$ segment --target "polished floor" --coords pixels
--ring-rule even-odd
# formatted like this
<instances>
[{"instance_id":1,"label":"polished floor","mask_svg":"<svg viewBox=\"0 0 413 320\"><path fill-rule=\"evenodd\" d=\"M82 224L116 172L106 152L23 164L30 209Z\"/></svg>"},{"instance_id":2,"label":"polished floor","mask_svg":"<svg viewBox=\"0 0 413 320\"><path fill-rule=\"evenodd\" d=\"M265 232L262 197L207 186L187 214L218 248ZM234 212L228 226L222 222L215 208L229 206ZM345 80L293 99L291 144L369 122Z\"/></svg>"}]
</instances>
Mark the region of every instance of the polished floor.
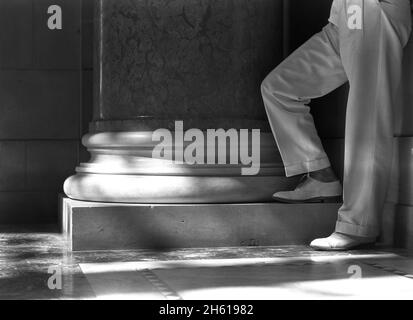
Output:
<instances>
[{"instance_id":1,"label":"polished floor","mask_svg":"<svg viewBox=\"0 0 413 320\"><path fill-rule=\"evenodd\" d=\"M185 249L161 251L140 250L134 251L108 251L73 253L67 252L65 242L61 235L48 228L36 233L29 229L14 229L9 227L0 229L0 299L155 299L159 300L262 299L413 299L413 257L404 251L378 248L372 250L335 253L316 252L305 246Z\"/></svg>"}]
</instances>

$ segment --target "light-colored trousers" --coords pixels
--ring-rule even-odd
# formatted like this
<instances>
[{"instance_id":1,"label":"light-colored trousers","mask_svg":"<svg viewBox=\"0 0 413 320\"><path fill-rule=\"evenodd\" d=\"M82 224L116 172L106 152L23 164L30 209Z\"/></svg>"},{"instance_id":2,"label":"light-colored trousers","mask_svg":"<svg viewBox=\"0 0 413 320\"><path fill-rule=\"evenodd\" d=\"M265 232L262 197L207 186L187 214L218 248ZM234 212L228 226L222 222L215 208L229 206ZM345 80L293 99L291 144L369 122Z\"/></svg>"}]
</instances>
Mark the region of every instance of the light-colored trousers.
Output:
<instances>
[{"instance_id":1,"label":"light-colored trousers","mask_svg":"<svg viewBox=\"0 0 413 320\"><path fill-rule=\"evenodd\" d=\"M411 30L410 0L334 0L334 24L330 23L292 54L264 79L261 88L266 111L284 163L287 177L328 168L330 163L319 138L308 105L311 99L325 95L348 81L350 85L346 118L343 194L344 205L339 210L336 231L357 236L375 237L379 234L379 217L383 209L390 177L393 143L393 118L392 111L401 78L403 48L408 41ZM354 12L354 4L362 8L362 29L349 28L349 20Z\"/></svg>"}]
</instances>

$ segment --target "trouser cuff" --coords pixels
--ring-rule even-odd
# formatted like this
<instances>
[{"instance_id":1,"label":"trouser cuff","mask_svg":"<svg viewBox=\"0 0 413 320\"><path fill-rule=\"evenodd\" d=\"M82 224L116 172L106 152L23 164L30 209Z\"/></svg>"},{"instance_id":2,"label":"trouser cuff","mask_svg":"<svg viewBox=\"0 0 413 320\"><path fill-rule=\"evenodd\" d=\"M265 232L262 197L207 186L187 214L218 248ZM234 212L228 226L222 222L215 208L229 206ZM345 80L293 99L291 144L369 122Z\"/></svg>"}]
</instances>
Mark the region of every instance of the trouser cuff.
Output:
<instances>
[{"instance_id":1,"label":"trouser cuff","mask_svg":"<svg viewBox=\"0 0 413 320\"><path fill-rule=\"evenodd\" d=\"M365 226L357 225L340 221L339 220L336 224L336 232L337 232L349 235L361 237L378 237L379 233L378 227L374 226Z\"/></svg>"},{"instance_id":2,"label":"trouser cuff","mask_svg":"<svg viewBox=\"0 0 413 320\"><path fill-rule=\"evenodd\" d=\"M320 170L325 169L331 166L329 159L327 157L325 158L318 159L316 160L306 161L285 166L285 172L287 177L290 177L298 175Z\"/></svg>"}]
</instances>

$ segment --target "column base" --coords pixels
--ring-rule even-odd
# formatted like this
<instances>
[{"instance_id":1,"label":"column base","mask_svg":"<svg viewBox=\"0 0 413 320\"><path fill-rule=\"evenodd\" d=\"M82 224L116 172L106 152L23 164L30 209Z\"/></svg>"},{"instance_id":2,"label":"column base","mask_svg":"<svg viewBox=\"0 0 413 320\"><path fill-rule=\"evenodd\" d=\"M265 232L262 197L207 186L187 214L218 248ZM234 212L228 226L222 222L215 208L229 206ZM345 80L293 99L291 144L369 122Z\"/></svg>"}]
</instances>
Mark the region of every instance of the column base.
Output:
<instances>
[{"instance_id":1,"label":"column base","mask_svg":"<svg viewBox=\"0 0 413 320\"><path fill-rule=\"evenodd\" d=\"M85 174L78 174L69 178L65 184L65 193L73 199L88 201L97 201L123 203L150 203L164 204L205 203L235 203L268 202L272 200L272 196L275 191L293 189L296 184L296 179L270 176L248 177L235 176L231 177L220 176L216 177L206 176L161 176L129 175Z\"/></svg>"},{"instance_id":2,"label":"column base","mask_svg":"<svg viewBox=\"0 0 413 320\"><path fill-rule=\"evenodd\" d=\"M261 133L259 144L259 159L260 169L257 175L242 175L243 169L250 167L240 162L232 164L207 164L206 157L208 152L217 146L205 144L203 153L205 157L203 163L190 164L178 161L155 158L152 152L158 142L152 140L153 131L137 131L133 132L105 132L86 135L83 139L83 143L91 154L90 162L80 164L76 169L77 174L67 179L64 185L64 192L69 198L85 201L95 201L125 203L150 203L167 204L190 203L233 203L266 202L271 201L274 192L294 188L299 177L287 179L282 162L273 137L271 133ZM218 145L216 153L225 151L229 161L230 150L240 154L241 144L233 146L227 143L222 146ZM175 150L176 146L174 142L166 146L167 150ZM247 141L247 147L252 150L251 141Z\"/></svg>"}]
</instances>

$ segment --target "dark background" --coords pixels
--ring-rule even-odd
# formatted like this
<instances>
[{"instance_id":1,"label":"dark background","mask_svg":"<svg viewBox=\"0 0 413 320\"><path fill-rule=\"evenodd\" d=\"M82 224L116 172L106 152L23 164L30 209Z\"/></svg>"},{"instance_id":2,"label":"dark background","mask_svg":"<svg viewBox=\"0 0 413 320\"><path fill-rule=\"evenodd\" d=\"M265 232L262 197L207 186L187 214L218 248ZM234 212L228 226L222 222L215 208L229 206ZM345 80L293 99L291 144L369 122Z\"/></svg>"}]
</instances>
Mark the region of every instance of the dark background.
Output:
<instances>
[{"instance_id":1,"label":"dark background","mask_svg":"<svg viewBox=\"0 0 413 320\"><path fill-rule=\"evenodd\" d=\"M0 0L0 224L19 223L53 223L57 221L57 211L58 193L62 191L62 185L65 178L72 174L81 157L80 138L87 130L87 125L91 117L92 101L92 0ZM50 31L47 27L47 8L52 4L61 5L63 13L63 29Z\"/></svg>"}]
</instances>

